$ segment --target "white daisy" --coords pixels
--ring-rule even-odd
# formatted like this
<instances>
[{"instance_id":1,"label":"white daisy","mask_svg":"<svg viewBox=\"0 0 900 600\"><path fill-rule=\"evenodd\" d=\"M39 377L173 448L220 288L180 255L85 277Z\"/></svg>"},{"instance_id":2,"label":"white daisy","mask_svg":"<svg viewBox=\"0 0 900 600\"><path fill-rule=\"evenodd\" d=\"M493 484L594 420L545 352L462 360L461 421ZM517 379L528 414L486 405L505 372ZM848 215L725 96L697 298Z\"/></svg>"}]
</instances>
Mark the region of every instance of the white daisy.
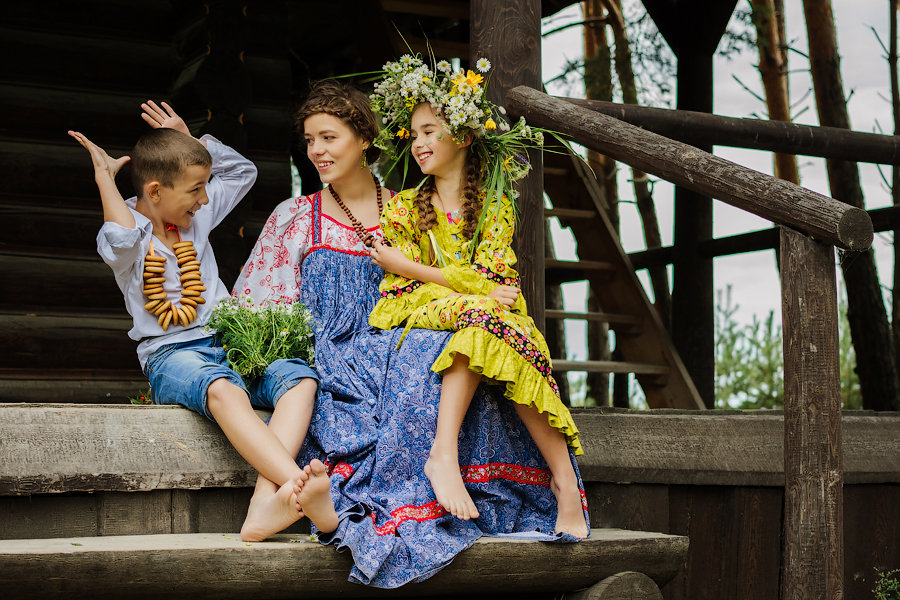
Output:
<instances>
[{"instance_id":1,"label":"white daisy","mask_svg":"<svg viewBox=\"0 0 900 600\"><path fill-rule=\"evenodd\" d=\"M489 60L485 58L480 58L476 63L476 67L478 71L482 73L486 73L491 68L491 64Z\"/></svg>"}]
</instances>

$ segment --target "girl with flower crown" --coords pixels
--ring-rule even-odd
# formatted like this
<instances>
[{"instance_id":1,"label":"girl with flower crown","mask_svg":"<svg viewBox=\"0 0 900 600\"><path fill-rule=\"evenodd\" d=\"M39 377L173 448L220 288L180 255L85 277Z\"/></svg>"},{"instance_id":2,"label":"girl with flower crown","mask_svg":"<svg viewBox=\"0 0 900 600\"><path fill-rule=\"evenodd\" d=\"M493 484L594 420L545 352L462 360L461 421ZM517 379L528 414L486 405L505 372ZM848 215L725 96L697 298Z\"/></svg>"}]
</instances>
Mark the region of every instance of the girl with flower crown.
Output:
<instances>
[{"instance_id":1,"label":"girl with flower crown","mask_svg":"<svg viewBox=\"0 0 900 600\"><path fill-rule=\"evenodd\" d=\"M557 506L556 531L584 539L588 533L579 481L571 454L582 453L576 427L552 377L547 343L527 313L514 266L516 259L511 246L515 222L513 182L529 170L525 150L541 144L543 135L520 122L511 129L484 96L483 76L472 71L451 72L446 64L437 64L437 77L415 57L404 57L376 87L375 102L398 137L407 141L411 154L427 178L418 188L401 192L387 204L380 223L388 245L376 241L371 251L374 262L388 272L380 287L382 296L370 316L370 324L385 330L399 327L450 331L454 333L430 368L443 376L435 437L424 469L440 505L459 519L477 519L481 513L467 489L460 470L458 441L461 427L480 381L499 385L514 407L548 465ZM484 58L476 65L481 72L490 68Z\"/></svg>"}]
</instances>

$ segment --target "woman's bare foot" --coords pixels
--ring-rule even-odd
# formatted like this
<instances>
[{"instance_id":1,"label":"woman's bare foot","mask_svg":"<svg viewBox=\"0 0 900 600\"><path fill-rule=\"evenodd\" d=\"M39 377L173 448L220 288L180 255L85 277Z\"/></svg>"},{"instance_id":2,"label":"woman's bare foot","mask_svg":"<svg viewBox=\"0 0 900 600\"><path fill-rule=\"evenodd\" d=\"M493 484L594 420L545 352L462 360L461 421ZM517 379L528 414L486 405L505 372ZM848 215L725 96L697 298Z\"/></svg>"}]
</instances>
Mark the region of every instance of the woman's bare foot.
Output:
<instances>
[{"instance_id":1,"label":"woman's bare foot","mask_svg":"<svg viewBox=\"0 0 900 600\"><path fill-rule=\"evenodd\" d=\"M242 526L240 534L243 541L250 542L256 542L261 541L283 530L304 516L299 500L300 484L299 480L289 480L273 494L267 497L258 498L254 494L249 507L247 517Z\"/></svg>"},{"instance_id":2,"label":"woman's bare foot","mask_svg":"<svg viewBox=\"0 0 900 600\"><path fill-rule=\"evenodd\" d=\"M322 533L330 533L338 527L338 519L330 493L330 480L325 466L319 459L314 459L304 469L305 476L299 495L299 500L305 514Z\"/></svg>"},{"instance_id":3,"label":"woman's bare foot","mask_svg":"<svg viewBox=\"0 0 900 600\"><path fill-rule=\"evenodd\" d=\"M589 533L583 510L580 491L574 479L572 483L560 486L555 479L551 479L551 489L556 497L558 513L555 528L557 533L566 532L580 539L586 538Z\"/></svg>"},{"instance_id":4,"label":"woman's bare foot","mask_svg":"<svg viewBox=\"0 0 900 600\"><path fill-rule=\"evenodd\" d=\"M436 452L433 447L423 469L431 484L438 502L443 508L456 517L465 520L476 518L480 515L463 482L457 457L451 454Z\"/></svg>"}]
</instances>

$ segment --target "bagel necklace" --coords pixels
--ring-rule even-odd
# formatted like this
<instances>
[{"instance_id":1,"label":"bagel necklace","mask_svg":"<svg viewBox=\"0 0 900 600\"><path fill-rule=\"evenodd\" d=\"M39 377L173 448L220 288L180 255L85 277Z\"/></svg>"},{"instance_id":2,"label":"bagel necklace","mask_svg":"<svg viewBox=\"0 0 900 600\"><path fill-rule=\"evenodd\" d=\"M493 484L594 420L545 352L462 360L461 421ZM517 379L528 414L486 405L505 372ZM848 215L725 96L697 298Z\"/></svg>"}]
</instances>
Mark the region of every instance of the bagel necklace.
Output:
<instances>
[{"instance_id":1,"label":"bagel necklace","mask_svg":"<svg viewBox=\"0 0 900 600\"><path fill-rule=\"evenodd\" d=\"M344 203L334 188L332 184L329 184L327 189L336 202L347 216L361 241L368 247L373 247L376 238L373 233L366 230L360 221L354 216L350 210ZM377 178L373 173L372 177L376 186L376 199L380 216L383 210L382 197L382 186Z\"/></svg>"},{"instance_id":2,"label":"bagel necklace","mask_svg":"<svg viewBox=\"0 0 900 600\"><path fill-rule=\"evenodd\" d=\"M181 325L185 327L197 319L197 306L205 302L201 295L207 289L202 283L199 260L192 241L183 241L176 225L166 223L166 230L174 230L180 239L172 246L180 272L181 291L180 306L176 306L175 302L167 300L167 293L164 289L167 258L156 254L151 240L148 253L145 257L143 277L144 284L143 291L148 301L143 307L149 312L158 317L158 323L165 332L169 326Z\"/></svg>"}]
</instances>

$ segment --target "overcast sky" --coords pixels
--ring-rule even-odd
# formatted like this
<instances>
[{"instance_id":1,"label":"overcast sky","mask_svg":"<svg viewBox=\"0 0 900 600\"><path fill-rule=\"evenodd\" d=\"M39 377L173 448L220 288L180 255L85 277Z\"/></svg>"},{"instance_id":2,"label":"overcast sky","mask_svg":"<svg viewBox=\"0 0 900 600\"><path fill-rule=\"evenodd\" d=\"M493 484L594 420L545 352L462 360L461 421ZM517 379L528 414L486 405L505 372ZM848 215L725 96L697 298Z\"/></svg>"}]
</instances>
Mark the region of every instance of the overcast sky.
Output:
<instances>
[{"instance_id":1,"label":"overcast sky","mask_svg":"<svg viewBox=\"0 0 900 600\"><path fill-rule=\"evenodd\" d=\"M887 63L872 29L876 28L883 42L888 43L887 3L882 0L833 0L845 93L853 92L849 102L852 129L863 131L877 131L876 120L887 133L893 130L890 106L883 97L889 97L889 76ZM720 291L731 285L734 302L740 305L738 320L750 321L754 315L763 317L772 309L780 320L780 293L773 250L715 259L715 288ZM738 118L764 114L764 105L734 80L734 75L762 97L762 88L756 67L757 55L754 48L729 60L717 56L714 68L714 112ZM787 34L794 52L789 56L791 97L796 103L811 87L806 57L807 40L801 2L789 0L786 18ZM543 48L543 72L545 81L560 73L566 61L582 57L582 29L578 27L545 37ZM719 237L767 227L768 222L720 202L714 202L714 233ZM873 165L859 165L868 209L891 205L890 196ZM765 173L772 173L772 159L769 153L716 146L714 153ZM672 244L672 185L661 181L654 190L664 244ZM644 243L636 208L626 204L621 210L623 244L627 251L642 250ZM830 196L823 160L801 157L801 185ZM889 239L876 235L876 251L882 283L890 284L893 268ZM582 17L578 4L545 21L544 32ZM808 109L796 118L796 122L815 125L817 121L813 96L809 96L793 110ZM619 191L624 200L632 200L627 168L620 171ZM564 88L550 84L550 92L562 95L583 93L583 88ZM739 0L739 7L748 5L747 0ZM565 251L565 241L559 245Z\"/></svg>"}]
</instances>

